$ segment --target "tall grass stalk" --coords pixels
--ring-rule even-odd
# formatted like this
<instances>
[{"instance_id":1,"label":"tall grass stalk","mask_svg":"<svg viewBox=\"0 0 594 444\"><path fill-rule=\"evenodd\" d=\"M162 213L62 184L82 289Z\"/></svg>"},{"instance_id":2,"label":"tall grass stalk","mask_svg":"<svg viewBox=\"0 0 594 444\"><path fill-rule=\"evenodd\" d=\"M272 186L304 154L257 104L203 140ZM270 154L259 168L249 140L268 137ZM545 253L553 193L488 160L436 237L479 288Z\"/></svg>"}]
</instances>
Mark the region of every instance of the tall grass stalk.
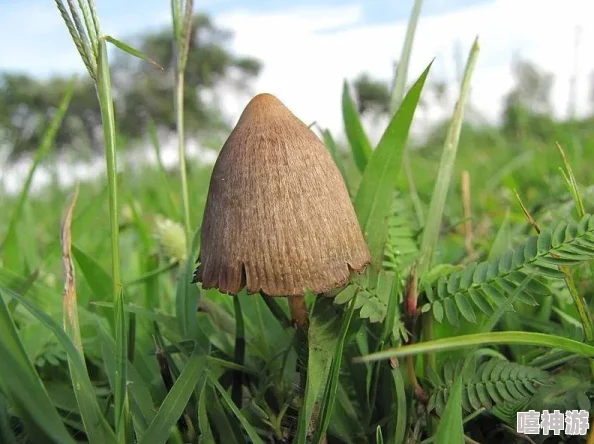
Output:
<instances>
[{"instance_id":1,"label":"tall grass stalk","mask_svg":"<svg viewBox=\"0 0 594 444\"><path fill-rule=\"evenodd\" d=\"M111 235L111 266L112 296L114 304L113 330L116 342L116 362L114 396L115 430L119 441L124 442L130 438L132 432L131 428L127 387L128 361L127 338L127 318L124 309L124 297L121 284L119 236L118 197L115 118L109 64L105 42L109 41L117 47L135 56L148 60L143 54L112 37L101 35L94 0L79 0L79 11L73 1L68 1L68 10L62 0L56 0L56 4L91 78L94 82L99 102L104 136L109 202L109 220Z\"/></svg>"},{"instance_id":2,"label":"tall grass stalk","mask_svg":"<svg viewBox=\"0 0 594 444\"><path fill-rule=\"evenodd\" d=\"M470 88L470 82L480 48L477 37L474 42L470 51L462 82L459 96L448 131L431 200L427 222L424 229L421 247L421 253L419 265L419 277L427 272L433 261L433 256L438 239L446 199L454 169L461 129L464 115L464 111Z\"/></svg>"},{"instance_id":3,"label":"tall grass stalk","mask_svg":"<svg viewBox=\"0 0 594 444\"><path fill-rule=\"evenodd\" d=\"M390 114L395 113L401 103L405 89L408 75L408 71L416 29L420 16L423 0L416 0L409 20L406 34L401 53L400 60L398 61L392 87L390 106ZM420 200L418 196L411 165L410 159L408 153L408 149L405 148L402 159L404 171L409 185L409 191L419 225L424 226L424 215Z\"/></svg>"},{"instance_id":4,"label":"tall grass stalk","mask_svg":"<svg viewBox=\"0 0 594 444\"><path fill-rule=\"evenodd\" d=\"M112 285L114 306L118 305L120 294L121 280L120 265L119 242L118 192L117 173L116 143L115 120L111 87L111 82L105 41L100 38L99 45L97 88L102 119L105 147L105 154L107 169L111 242L112 264Z\"/></svg>"},{"instance_id":5,"label":"tall grass stalk","mask_svg":"<svg viewBox=\"0 0 594 444\"><path fill-rule=\"evenodd\" d=\"M91 78L94 81L100 106L105 147L105 155L107 170L111 240L113 295L114 304L116 304L119 296L120 280L119 237L117 186L116 137L116 132L111 83L105 39L100 36L100 30L99 21L96 15L94 0L80 1L79 5L85 20L81 20L80 13L76 8L74 2L68 1L68 10L62 0L56 0L56 4Z\"/></svg>"},{"instance_id":6,"label":"tall grass stalk","mask_svg":"<svg viewBox=\"0 0 594 444\"><path fill-rule=\"evenodd\" d=\"M401 53L400 59L397 64L396 71L392 87L390 107L390 112L393 113L397 110L404 95L408 73L408 69L412 52L412 48L417 25L419 20L423 2L423 0L416 0L409 20L406 34Z\"/></svg>"},{"instance_id":7,"label":"tall grass stalk","mask_svg":"<svg viewBox=\"0 0 594 444\"><path fill-rule=\"evenodd\" d=\"M559 168L561 174L567 184L568 189L574 201L576 209L576 212L579 218L583 218L587 214L579 188L578 184L575 178L572 167L568 160L565 152L561 145L557 142L557 147L564 163L565 169ZM590 261L589 266L592 278L594 276L594 261Z\"/></svg>"},{"instance_id":8,"label":"tall grass stalk","mask_svg":"<svg viewBox=\"0 0 594 444\"><path fill-rule=\"evenodd\" d=\"M192 29L193 7L193 0L171 0L175 52L176 56L175 74L175 104L176 122L178 141L178 151L181 185L181 189L184 225L186 238L186 247L190 247L192 232L189 205L189 196L186 161L185 142L184 107L184 100L185 74L191 38Z\"/></svg>"}]
</instances>

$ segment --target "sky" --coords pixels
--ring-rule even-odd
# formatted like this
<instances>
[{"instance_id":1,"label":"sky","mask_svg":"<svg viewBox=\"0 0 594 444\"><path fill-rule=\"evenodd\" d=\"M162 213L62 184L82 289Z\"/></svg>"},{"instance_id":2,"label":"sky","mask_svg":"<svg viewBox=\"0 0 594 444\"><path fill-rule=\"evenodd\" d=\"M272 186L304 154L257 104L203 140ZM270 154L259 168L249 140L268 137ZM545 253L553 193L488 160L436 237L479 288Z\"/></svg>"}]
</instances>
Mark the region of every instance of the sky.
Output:
<instances>
[{"instance_id":1,"label":"sky","mask_svg":"<svg viewBox=\"0 0 594 444\"><path fill-rule=\"evenodd\" d=\"M256 57L263 62L263 71L252 87L251 94L266 92L274 94L301 119L308 124L314 121L336 133L342 132L340 99L343 79L351 81L362 72L388 81L392 76L393 64L401 50L413 0L217 0L195 0L195 10L207 12L219 26L233 32L230 48L238 54ZM521 57L554 74L553 102L557 116L566 116L571 78L577 72L578 114L588 112L590 75L594 70L594 28L590 25L594 12L594 0L425 0L414 44L409 77L413 82L435 57L429 81L445 81L451 86L451 93L443 107L433 106L426 115L418 115L417 128L432 118L452 114L457 94L459 65L464 64L473 41L478 36L481 49L472 81L472 106L486 119L496 121L501 111L501 100L514 84L511 67L514 57ZM23 71L40 76L84 72L84 67L52 0L0 0L0 71L10 70ZM123 40L141 32L166 26L170 20L169 0L96 0L102 31ZM223 105L232 125L250 98L223 92ZM574 42L579 28L579 46Z\"/></svg>"}]
</instances>

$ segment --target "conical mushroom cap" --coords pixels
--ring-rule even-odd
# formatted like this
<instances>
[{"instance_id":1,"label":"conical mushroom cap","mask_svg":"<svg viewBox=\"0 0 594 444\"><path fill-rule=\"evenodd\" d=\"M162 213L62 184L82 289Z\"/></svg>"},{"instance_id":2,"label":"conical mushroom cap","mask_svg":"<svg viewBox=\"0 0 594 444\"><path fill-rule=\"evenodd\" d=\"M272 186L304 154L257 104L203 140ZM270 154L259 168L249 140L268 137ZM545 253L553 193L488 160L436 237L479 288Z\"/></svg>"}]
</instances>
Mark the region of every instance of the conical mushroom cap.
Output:
<instances>
[{"instance_id":1,"label":"conical mushroom cap","mask_svg":"<svg viewBox=\"0 0 594 444\"><path fill-rule=\"evenodd\" d=\"M194 282L201 282L204 288L216 288L223 293L236 294L245 286L248 293L262 293L271 296L303 296L308 289L317 294L328 292L347 284L352 270L360 272L372 260L342 177L329 152L316 135L275 97L269 94L260 94L250 101L223 147L214 166L202 224L200 262L194 276Z\"/></svg>"}]
</instances>

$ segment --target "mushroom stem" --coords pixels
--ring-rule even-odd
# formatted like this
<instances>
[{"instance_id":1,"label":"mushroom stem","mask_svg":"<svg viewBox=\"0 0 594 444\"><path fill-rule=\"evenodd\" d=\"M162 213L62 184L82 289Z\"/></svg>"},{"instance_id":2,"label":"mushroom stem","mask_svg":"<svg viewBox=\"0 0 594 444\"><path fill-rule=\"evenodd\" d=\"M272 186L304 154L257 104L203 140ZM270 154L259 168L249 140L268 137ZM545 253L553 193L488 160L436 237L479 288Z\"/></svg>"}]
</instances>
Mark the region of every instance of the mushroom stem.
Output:
<instances>
[{"instance_id":1,"label":"mushroom stem","mask_svg":"<svg viewBox=\"0 0 594 444\"><path fill-rule=\"evenodd\" d=\"M299 295L297 296L289 296L288 299L289 307L293 323L297 328L306 329L308 324L308 316L304 295Z\"/></svg>"}]
</instances>

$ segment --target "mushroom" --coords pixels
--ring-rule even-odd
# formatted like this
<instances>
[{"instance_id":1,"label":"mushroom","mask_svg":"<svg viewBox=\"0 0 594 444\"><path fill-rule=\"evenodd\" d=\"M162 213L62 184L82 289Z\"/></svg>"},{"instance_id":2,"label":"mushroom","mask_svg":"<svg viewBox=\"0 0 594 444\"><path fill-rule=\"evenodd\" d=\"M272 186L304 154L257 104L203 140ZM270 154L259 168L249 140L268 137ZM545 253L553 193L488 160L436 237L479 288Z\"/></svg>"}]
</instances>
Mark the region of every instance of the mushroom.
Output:
<instances>
[{"instance_id":1,"label":"mushroom","mask_svg":"<svg viewBox=\"0 0 594 444\"><path fill-rule=\"evenodd\" d=\"M215 288L224 293L236 295L245 287L248 294L260 293L274 297L288 297L293 322L302 328L308 323L304 297L307 291L320 295L325 295L348 284L352 271L361 273L372 260L343 179L329 152L317 136L273 95L265 93L256 96L249 102L220 152L213 169L202 223L200 252L193 282L201 282L204 289Z\"/></svg>"}]
</instances>

